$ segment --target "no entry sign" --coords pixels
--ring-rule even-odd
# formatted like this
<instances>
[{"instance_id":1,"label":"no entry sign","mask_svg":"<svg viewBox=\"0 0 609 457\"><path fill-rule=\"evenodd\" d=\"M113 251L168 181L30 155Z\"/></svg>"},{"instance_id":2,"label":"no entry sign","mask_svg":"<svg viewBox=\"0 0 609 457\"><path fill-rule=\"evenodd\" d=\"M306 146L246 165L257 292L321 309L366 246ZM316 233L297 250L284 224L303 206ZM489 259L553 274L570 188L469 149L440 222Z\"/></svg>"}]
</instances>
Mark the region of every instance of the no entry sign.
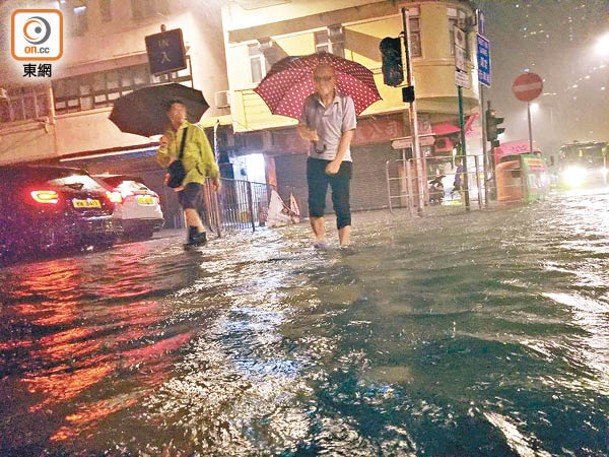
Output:
<instances>
[{"instance_id":1,"label":"no entry sign","mask_svg":"<svg viewBox=\"0 0 609 457\"><path fill-rule=\"evenodd\" d=\"M540 76L534 73L524 73L516 78L512 86L512 91L518 100L529 102L536 98L542 93L543 87L543 82Z\"/></svg>"}]
</instances>

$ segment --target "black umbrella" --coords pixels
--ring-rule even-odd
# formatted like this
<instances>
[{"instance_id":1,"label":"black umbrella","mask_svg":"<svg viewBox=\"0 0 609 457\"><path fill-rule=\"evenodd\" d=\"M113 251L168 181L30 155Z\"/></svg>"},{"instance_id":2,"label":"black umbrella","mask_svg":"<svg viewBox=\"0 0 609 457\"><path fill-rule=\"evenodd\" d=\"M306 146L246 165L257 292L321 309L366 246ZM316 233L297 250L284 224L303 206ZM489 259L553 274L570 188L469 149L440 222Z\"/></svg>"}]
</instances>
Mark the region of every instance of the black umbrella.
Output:
<instances>
[{"instance_id":1,"label":"black umbrella","mask_svg":"<svg viewBox=\"0 0 609 457\"><path fill-rule=\"evenodd\" d=\"M176 83L155 85L142 88L119 98L115 102L109 118L121 131L144 136L150 136L163 133L169 123L166 113L169 102L177 100L184 104L187 109L187 119L193 123L198 122L203 114L209 107L201 91Z\"/></svg>"}]
</instances>

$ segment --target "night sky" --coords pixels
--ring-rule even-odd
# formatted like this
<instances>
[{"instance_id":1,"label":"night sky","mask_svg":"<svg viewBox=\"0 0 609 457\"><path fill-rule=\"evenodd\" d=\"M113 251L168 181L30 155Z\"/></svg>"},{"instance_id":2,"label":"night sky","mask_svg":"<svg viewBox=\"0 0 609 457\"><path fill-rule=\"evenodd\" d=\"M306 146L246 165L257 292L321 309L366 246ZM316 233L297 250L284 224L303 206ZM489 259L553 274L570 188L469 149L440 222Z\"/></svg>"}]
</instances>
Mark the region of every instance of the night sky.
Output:
<instances>
[{"instance_id":1,"label":"night sky","mask_svg":"<svg viewBox=\"0 0 609 457\"><path fill-rule=\"evenodd\" d=\"M500 117L504 117L506 130L504 141L528 137L526 102L517 101L511 89L514 79L527 69L541 76L544 81L544 93L537 99L538 109L532 112L533 122L533 137L545 150L553 149L562 143L574 141L599 140L609 141L609 40L603 48L604 52L599 52L597 42L602 35L609 36L609 0L538 0L518 1L482 0L476 3L486 12L487 36L491 41L492 77L492 87L487 90L485 97L491 100Z\"/></svg>"}]
</instances>

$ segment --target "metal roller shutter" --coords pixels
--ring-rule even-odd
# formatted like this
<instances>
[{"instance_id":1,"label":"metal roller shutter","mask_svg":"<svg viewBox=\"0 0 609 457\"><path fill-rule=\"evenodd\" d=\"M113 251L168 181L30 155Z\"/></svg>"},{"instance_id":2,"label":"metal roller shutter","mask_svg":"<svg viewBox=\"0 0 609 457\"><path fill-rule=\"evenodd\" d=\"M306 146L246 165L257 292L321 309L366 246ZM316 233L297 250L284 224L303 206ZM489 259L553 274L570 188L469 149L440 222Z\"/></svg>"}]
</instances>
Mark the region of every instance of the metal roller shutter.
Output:
<instances>
[{"instance_id":1,"label":"metal roller shutter","mask_svg":"<svg viewBox=\"0 0 609 457\"><path fill-rule=\"evenodd\" d=\"M388 207L388 196L386 176L386 161L394 159L395 153L388 144L379 144L360 147L353 147L352 152L354 173L351 185L351 206L353 211L378 209ZM306 163L307 157L304 153L295 155L275 156L275 160L278 188L281 197L286 201L291 191L296 196L302 214L308 215L306 173ZM326 214L332 214L333 210L330 191L328 191L326 199Z\"/></svg>"},{"instance_id":2,"label":"metal roller shutter","mask_svg":"<svg viewBox=\"0 0 609 457\"><path fill-rule=\"evenodd\" d=\"M352 148L352 155L354 163L353 167L354 171L351 188L351 206L353 211L362 210L368 210L388 207L388 194L386 176L386 164L387 160L393 159L395 154L388 144L378 144Z\"/></svg>"}]
</instances>

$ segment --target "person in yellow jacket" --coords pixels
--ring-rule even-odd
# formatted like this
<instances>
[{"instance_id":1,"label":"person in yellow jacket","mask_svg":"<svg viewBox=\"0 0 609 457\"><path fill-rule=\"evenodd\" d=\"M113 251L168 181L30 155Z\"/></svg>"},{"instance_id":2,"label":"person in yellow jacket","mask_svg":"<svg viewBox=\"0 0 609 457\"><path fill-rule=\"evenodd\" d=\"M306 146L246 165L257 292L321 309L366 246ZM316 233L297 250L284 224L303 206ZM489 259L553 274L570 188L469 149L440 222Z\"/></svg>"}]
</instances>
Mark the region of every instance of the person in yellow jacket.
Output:
<instances>
[{"instance_id":1,"label":"person in yellow jacket","mask_svg":"<svg viewBox=\"0 0 609 457\"><path fill-rule=\"evenodd\" d=\"M168 104L167 115L171 124L160 139L160 146L157 152L157 161L162 167L166 168L178 158L183 135L186 135L182 161L187 174L180 187L176 188L179 202L184 211L188 232L188 240L185 247L193 247L204 245L207 241L206 231L198 212L203 193L203 187L207 177L211 177L213 190L218 191L221 185L219 169L217 165L209 142L202 128L186 120L187 114L186 106L178 101L173 101Z\"/></svg>"}]
</instances>

